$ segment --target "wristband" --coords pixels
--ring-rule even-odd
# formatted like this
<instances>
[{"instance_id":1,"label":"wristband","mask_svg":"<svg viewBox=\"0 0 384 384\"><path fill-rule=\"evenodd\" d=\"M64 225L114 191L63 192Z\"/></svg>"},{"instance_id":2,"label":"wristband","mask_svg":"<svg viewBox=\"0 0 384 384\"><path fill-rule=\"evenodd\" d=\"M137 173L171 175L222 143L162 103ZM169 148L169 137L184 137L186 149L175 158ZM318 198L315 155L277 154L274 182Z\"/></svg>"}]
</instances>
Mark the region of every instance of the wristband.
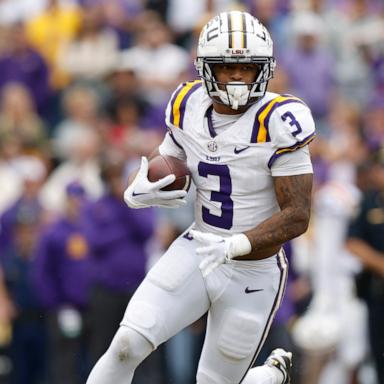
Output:
<instances>
[{"instance_id":1,"label":"wristband","mask_svg":"<svg viewBox=\"0 0 384 384\"><path fill-rule=\"evenodd\" d=\"M248 238L245 234L241 233L242 234L237 234L232 236L230 239L230 246L228 252L228 257L231 259L238 256L241 256L249 254L251 252L252 248L251 244Z\"/></svg>"}]
</instances>

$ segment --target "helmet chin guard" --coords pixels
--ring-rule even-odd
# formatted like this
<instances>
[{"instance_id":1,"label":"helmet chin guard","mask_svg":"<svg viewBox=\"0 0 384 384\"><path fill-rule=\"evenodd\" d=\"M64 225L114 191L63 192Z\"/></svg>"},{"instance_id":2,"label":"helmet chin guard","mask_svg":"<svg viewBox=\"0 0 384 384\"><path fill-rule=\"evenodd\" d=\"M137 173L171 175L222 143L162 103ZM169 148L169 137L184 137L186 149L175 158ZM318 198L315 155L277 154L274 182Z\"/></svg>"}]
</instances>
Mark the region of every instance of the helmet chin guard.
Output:
<instances>
[{"instance_id":1,"label":"helmet chin guard","mask_svg":"<svg viewBox=\"0 0 384 384\"><path fill-rule=\"evenodd\" d=\"M239 106L243 106L247 104L249 97L250 92L246 83L242 82L230 82L225 85L226 91L219 90L219 96L221 100L225 104L230 105L233 109L237 110Z\"/></svg>"},{"instance_id":2,"label":"helmet chin guard","mask_svg":"<svg viewBox=\"0 0 384 384\"><path fill-rule=\"evenodd\" d=\"M273 54L273 43L267 30L259 21L248 13L237 11L233 11L220 14L207 23L200 34L195 66L204 84L206 92L214 101L227 105L236 110L241 106L253 104L264 96L267 88L268 81L272 78L276 64ZM216 80L213 70L213 64L257 64L260 70L255 81L251 83L237 82L221 83Z\"/></svg>"}]
</instances>

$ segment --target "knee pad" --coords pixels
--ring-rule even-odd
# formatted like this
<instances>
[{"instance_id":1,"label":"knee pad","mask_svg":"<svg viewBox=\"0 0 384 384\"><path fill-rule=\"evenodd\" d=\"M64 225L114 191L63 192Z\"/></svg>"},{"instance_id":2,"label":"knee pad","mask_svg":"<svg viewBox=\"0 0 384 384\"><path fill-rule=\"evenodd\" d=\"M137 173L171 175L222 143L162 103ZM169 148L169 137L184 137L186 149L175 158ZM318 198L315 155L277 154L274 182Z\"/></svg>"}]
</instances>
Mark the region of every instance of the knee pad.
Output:
<instances>
[{"instance_id":1,"label":"knee pad","mask_svg":"<svg viewBox=\"0 0 384 384\"><path fill-rule=\"evenodd\" d=\"M152 304L137 300L131 300L127 308L123 319L121 325L135 330L146 338L153 346L155 348L165 340L167 332L166 331L164 315L162 312L161 308Z\"/></svg>"},{"instance_id":2,"label":"knee pad","mask_svg":"<svg viewBox=\"0 0 384 384\"><path fill-rule=\"evenodd\" d=\"M222 322L222 327L218 336L217 345L220 352L230 359L239 360L249 357L255 353L260 337L261 326L260 322L256 317L249 313L240 311L231 310L226 313Z\"/></svg>"},{"instance_id":3,"label":"knee pad","mask_svg":"<svg viewBox=\"0 0 384 384\"><path fill-rule=\"evenodd\" d=\"M113 340L109 349L109 352L113 354L116 359L123 363L132 364L130 365L137 366L143 360L152 352L153 348L152 344L142 335L135 330L129 327L124 326L120 326Z\"/></svg>"}]
</instances>

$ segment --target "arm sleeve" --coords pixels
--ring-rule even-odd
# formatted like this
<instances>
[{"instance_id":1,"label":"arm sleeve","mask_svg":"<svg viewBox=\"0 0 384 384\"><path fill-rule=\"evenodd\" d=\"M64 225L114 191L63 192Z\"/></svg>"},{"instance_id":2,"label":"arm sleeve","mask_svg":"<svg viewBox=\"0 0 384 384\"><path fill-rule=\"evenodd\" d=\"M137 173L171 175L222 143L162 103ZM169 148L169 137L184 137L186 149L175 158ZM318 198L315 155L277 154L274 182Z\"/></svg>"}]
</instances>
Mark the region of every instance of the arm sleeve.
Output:
<instances>
[{"instance_id":1,"label":"arm sleeve","mask_svg":"<svg viewBox=\"0 0 384 384\"><path fill-rule=\"evenodd\" d=\"M165 136L163 142L161 143L159 147L159 151L161 155L167 155L171 156L176 157L182 160L186 160L186 156L185 152L183 148L175 138L171 131L169 130Z\"/></svg>"},{"instance_id":2,"label":"arm sleeve","mask_svg":"<svg viewBox=\"0 0 384 384\"><path fill-rule=\"evenodd\" d=\"M188 114L191 96L193 94L201 87L201 80L195 80L182 83L176 89L171 96L165 111L165 122L168 129L168 132L164 140L159 149L160 154L173 156L183 160L187 159L183 148L185 121L188 121Z\"/></svg>"},{"instance_id":3,"label":"arm sleeve","mask_svg":"<svg viewBox=\"0 0 384 384\"><path fill-rule=\"evenodd\" d=\"M283 156L278 157L273 163L271 169L272 176L276 177L281 176L286 176L313 173L313 169L310 156L308 145L306 147L300 148L293 152L288 153Z\"/></svg>"},{"instance_id":4,"label":"arm sleeve","mask_svg":"<svg viewBox=\"0 0 384 384\"><path fill-rule=\"evenodd\" d=\"M307 106L297 98L289 99L277 106L271 115L269 126L269 133L274 151L268 162L268 166L272 169L273 166L280 158L285 157L290 156L296 152L302 153L298 157L303 156L300 161L307 164L311 162L308 149L308 145L315 137L315 124L311 112ZM306 147L307 150L302 151L301 149ZM307 169L304 173L308 173Z\"/></svg>"}]
</instances>

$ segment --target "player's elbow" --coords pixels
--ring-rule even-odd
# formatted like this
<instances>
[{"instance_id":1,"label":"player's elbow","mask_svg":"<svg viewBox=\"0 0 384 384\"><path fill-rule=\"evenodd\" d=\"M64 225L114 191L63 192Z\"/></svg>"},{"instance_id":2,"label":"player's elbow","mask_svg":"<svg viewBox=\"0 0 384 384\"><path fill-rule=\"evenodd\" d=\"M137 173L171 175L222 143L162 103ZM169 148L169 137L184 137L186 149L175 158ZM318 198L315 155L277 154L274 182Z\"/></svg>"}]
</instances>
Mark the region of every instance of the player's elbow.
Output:
<instances>
[{"instance_id":1,"label":"player's elbow","mask_svg":"<svg viewBox=\"0 0 384 384\"><path fill-rule=\"evenodd\" d=\"M309 225L310 217L310 211L308 210L297 210L294 216L294 224L295 222L294 228L295 234L294 232L294 237L300 236L301 235L307 231Z\"/></svg>"}]
</instances>

